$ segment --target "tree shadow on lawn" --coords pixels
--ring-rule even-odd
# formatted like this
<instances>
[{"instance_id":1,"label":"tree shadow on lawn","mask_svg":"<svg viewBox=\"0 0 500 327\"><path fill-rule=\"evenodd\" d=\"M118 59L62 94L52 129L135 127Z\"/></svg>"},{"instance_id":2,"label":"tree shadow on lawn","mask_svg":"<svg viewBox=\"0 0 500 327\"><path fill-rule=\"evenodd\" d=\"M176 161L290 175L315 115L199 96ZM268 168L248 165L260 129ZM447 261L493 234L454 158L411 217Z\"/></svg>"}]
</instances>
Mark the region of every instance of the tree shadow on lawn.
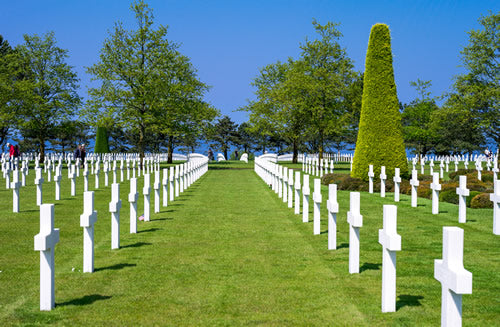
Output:
<instances>
[{"instance_id":1,"label":"tree shadow on lawn","mask_svg":"<svg viewBox=\"0 0 500 327\"><path fill-rule=\"evenodd\" d=\"M158 218L156 219L151 219L151 221L161 221L170 220L174 220L174 218Z\"/></svg>"},{"instance_id":2,"label":"tree shadow on lawn","mask_svg":"<svg viewBox=\"0 0 500 327\"><path fill-rule=\"evenodd\" d=\"M119 248L134 248L143 246L148 245L152 245L152 243L144 242L138 242L131 244L122 246Z\"/></svg>"},{"instance_id":3,"label":"tree shadow on lawn","mask_svg":"<svg viewBox=\"0 0 500 327\"><path fill-rule=\"evenodd\" d=\"M412 295L408 295L404 294L406 295L400 295L398 296L398 300L396 302L396 311L397 311L405 306L421 306L420 300L424 298L423 296L419 295L416 296Z\"/></svg>"},{"instance_id":4,"label":"tree shadow on lawn","mask_svg":"<svg viewBox=\"0 0 500 327\"><path fill-rule=\"evenodd\" d=\"M137 231L137 233L153 232L160 230L162 230L162 228L158 228L154 227L156 228L152 228L144 230ZM161 219L156 219L159 220Z\"/></svg>"},{"instance_id":5,"label":"tree shadow on lawn","mask_svg":"<svg viewBox=\"0 0 500 327\"><path fill-rule=\"evenodd\" d=\"M367 270L380 270L380 268L382 264L378 263L364 263L360 268L360 273Z\"/></svg>"},{"instance_id":6,"label":"tree shadow on lawn","mask_svg":"<svg viewBox=\"0 0 500 327\"><path fill-rule=\"evenodd\" d=\"M105 267L98 268L94 269L94 273L95 272L106 270L118 270L122 269L126 267L134 267L138 266L135 264L123 263L119 263L121 264L117 264Z\"/></svg>"},{"instance_id":7,"label":"tree shadow on lawn","mask_svg":"<svg viewBox=\"0 0 500 327\"><path fill-rule=\"evenodd\" d=\"M336 249L348 248L349 247L349 243L340 243L342 244L338 245Z\"/></svg>"},{"instance_id":8,"label":"tree shadow on lawn","mask_svg":"<svg viewBox=\"0 0 500 327\"><path fill-rule=\"evenodd\" d=\"M111 296L96 294L92 294L90 295L86 295L80 298L75 299L68 301L60 303L56 303L56 307L58 306L79 305L88 305L100 300L106 300L111 298Z\"/></svg>"}]
</instances>

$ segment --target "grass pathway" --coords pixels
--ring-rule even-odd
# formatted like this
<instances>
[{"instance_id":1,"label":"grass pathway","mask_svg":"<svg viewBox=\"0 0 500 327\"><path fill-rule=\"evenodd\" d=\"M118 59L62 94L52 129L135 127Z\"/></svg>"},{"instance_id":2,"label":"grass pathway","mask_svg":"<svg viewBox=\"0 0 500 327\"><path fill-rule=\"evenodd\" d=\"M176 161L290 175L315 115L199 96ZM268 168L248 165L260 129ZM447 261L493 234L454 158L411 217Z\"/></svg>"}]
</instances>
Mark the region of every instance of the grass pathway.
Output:
<instances>
[{"instance_id":1,"label":"grass pathway","mask_svg":"<svg viewBox=\"0 0 500 327\"><path fill-rule=\"evenodd\" d=\"M82 274L82 230L79 226L79 216L82 211L82 196L63 198L56 206L55 226L61 229L61 241L56 247L56 309L51 312L38 312L38 253L33 250L33 237L39 229L36 205L19 214L8 214L0 218L0 270L0 325L50 324L63 325L136 325L209 326L217 325L316 326L335 325L339 326L438 325L440 320L440 284L433 279L433 259L441 258L442 225L456 225L456 205L441 204L442 215L430 215L430 201L423 200L418 215L409 206L409 198L403 196L398 209L398 230L403 240L403 251L398 253L398 312L389 314L380 313L381 273L381 248L377 241L378 229L382 227L382 203L394 203L389 199L367 194L361 196L364 225L361 231L361 274L348 275L348 226L345 221L349 192L339 192L340 211L338 218L338 251L327 251L326 212L322 207L322 235L312 235L312 223L305 224L256 175L251 164L228 163L212 165L207 174L160 213L153 214L150 222L138 222L138 234L128 234L128 182L121 184L121 249L110 250L110 215L107 211L110 188L96 190L98 217L96 227L95 274ZM464 325L496 325L500 313L499 240L492 235L490 210L477 210L469 217L472 221L464 226L466 235L464 261L465 267L473 272L473 295L464 296ZM1 191L0 212L7 212L11 205L7 191ZM323 187L323 200L328 197ZM142 195L138 206L142 209Z\"/></svg>"}]
</instances>

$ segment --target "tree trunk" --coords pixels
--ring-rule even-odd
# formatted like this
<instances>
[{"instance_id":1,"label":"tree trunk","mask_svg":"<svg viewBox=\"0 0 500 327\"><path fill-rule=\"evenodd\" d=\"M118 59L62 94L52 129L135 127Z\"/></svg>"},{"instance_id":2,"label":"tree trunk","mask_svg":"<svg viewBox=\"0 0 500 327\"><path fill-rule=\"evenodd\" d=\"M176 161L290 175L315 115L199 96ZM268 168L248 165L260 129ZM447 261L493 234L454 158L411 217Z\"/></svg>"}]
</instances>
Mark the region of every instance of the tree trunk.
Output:
<instances>
[{"instance_id":1,"label":"tree trunk","mask_svg":"<svg viewBox=\"0 0 500 327\"><path fill-rule=\"evenodd\" d=\"M139 130L140 132L138 146L139 144L140 160L140 169L144 168L143 167L144 151L144 135L145 129L143 124L140 124L140 128Z\"/></svg>"},{"instance_id":2,"label":"tree trunk","mask_svg":"<svg viewBox=\"0 0 500 327\"><path fill-rule=\"evenodd\" d=\"M170 163L170 165L173 161L173 136L169 136L168 139L168 144L167 148L168 154L167 163Z\"/></svg>"},{"instance_id":3,"label":"tree trunk","mask_svg":"<svg viewBox=\"0 0 500 327\"><path fill-rule=\"evenodd\" d=\"M39 138L40 146L40 157L39 162L41 165L44 161L45 155L45 140L43 138Z\"/></svg>"},{"instance_id":4,"label":"tree trunk","mask_svg":"<svg viewBox=\"0 0 500 327\"><path fill-rule=\"evenodd\" d=\"M226 160L229 160L227 153L228 149L227 147L224 147L224 156Z\"/></svg>"},{"instance_id":5,"label":"tree trunk","mask_svg":"<svg viewBox=\"0 0 500 327\"><path fill-rule=\"evenodd\" d=\"M293 142L293 158L292 162L295 163L299 162L298 161L298 154L297 139L294 139Z\"/></svg>"}]
</instances>

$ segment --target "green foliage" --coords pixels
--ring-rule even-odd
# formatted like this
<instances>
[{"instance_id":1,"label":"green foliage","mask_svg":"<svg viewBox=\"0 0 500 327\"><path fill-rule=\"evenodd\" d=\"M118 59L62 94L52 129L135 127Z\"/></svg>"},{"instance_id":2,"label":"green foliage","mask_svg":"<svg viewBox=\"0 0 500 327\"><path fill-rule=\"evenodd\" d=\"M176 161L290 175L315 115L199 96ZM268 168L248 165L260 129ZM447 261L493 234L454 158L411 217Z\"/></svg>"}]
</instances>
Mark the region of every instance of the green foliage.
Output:
<instances>
[{"instance_id":1,"label":"green foliage","mask_svg":"<svg viewBox=\"0 0 500 327\"><path fill-rule=\"evenodd\" d=\"M392 58L390 34L388 26L384 24L377 24L372 27L367 52L364 79L362 105L358 136L354 155L353 168L351 176L367 180L370 163L374 166L375 177L379 175L381 166L385 166L387 177L393 176L395 167L400 167L400 173L404 176L408 174L408 167L403 139L401 122L392 62Z\"/></svg>"},{"instance_id":2,"label":"green foliage","mask_svg":"<svg viewBox=\"0 0 500 327\"><path fill-rule=\"evenodd\" d=\"M237 145L237 124L232 121L228 116L224 116L215 124L211 130L210 139L218 144L218 149L223 152L225 158L228 159L228 151L231 145Z\"/></svg>"},{"instance_id":3,"label":"green foliage","mask_svg":"<svg viewBox=\"0 0 500 327\"><path fill-rule=\"evenodd\" d=\"M473 197L471 195L470 206L472 208L493 208L493 203L490 199L490 193L482 193L478 194Z\"/></svg>"},{"instance_id":4,"label":"green foliage","mask_svg":"<svg viewBox=\"0 0 500 327\"><path fill-rule=\"evenodd\" d=\"M16 76L18 73L19 58L5 39L0 34L0 145L3 145L13 128L16 121L15 108L13 105L13 101L16 97L15 87L16 83Z\"/></svg>"},{"instance_id":5,"label":"green foliage","mask_svg":"<svg viewBox=\"0 0 500 327\"><path fill-rule=\"evenodd\" d=\"M108 137L107 133L107 129L104 127L97 127L96 138L95 142L94 153L109 153Z\"/></svg>"},{"instance_id":6,"label":"green foliage","mask_svg":"<svg viewBox=\"0 0 500 327\"><path fill-rule=\"evenodd\" d=\"M456 190L450 189L448 190L439 192L439 201L444 202L452 203L454 204L458 204L459 202L459 197L456 192Z\"/></svg>"},{"instance_id":7,"label":"green foliage","mask_svg":"<svg viewBox=\"0 0 500 327\"><path fill-rule=\"evenodd\" d=\"M45 147L45 142L49 140L59 122L69 118L76 110L81 101L77 93L78 85L78 78L72 67L65 62L68 56L67 51L56 46L56 40L53 32L41 36L35 35L24 35L24 43L15 48L22 66L22 78L16 83L18 116L18 125L21 130L37 139L40 153L40 160L44 161Z\"/></svg>"}]
</instances>

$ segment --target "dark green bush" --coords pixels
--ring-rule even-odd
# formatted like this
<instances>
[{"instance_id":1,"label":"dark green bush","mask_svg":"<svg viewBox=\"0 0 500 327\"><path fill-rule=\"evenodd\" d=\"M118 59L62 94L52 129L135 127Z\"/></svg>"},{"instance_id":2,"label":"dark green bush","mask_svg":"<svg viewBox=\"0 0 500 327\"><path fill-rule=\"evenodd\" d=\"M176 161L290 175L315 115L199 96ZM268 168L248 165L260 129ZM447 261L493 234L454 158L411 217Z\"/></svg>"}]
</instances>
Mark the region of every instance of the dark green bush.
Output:
<instances>
[{"instance_id":1,"label":"dark green bush","mask_svg":"<svg viewBox=\"0 0 500 327\"><path fill-rule=\"evenodd\" d=\"M108 137L107 133L107 129L104 127L98 127L97 130L96 134L96 138L94 150L94 153L109 153Z\"/></svg>"},{"instance_id":2,"label":"dark green bush","mask_svg":"<svg viewBox=\"0 0 500 327\"><path fill-rule=\"evenodd\" d=\"M493 202L490 201L490 193L481 193L476 195L471 199L470 203L470 207L473 208L493 208Z\"/></svg>"},{"instance_id":3,"label":"dark green bush","mask_svg":"<svg viewBox=\"0 0 500 327\"><path fill-rule=\"evenodd\" d=\"M476 196L480 194L481 194L481 192L475 191L471 191L468 197L466 197L466 205L467 207L471 207L471 200Z\"/></svg>"},{"instance_id":4,"label":"dark green bush","mask_svg":"<svg viewBox=\"0 0 500 327\"><path fill-rule=\"evenodd\" d=\"M440 192L439 196L439 200L443 202L453 203L454 204L458 204L459 202L459 198L457 194L456 193L456 188L455 190L449 189L450 190L442 191Z\"/></svg>"},{"instance_id":5,"label":"dark green bush","mask_svg":"<svg viewBox=\"0 0 500 327\"><path fill-rule=\"evenodd\" d=\"M362 105L359 126L358 136L356 144L351 176L367 181L369 165L373 165L375 176L380 174L381 166L385 166L388 179L392 179L396 167L400 167L400 175L404 177L408 176L408 166L402 132L402 127L393 69L390 31L388 26L384 24L375 24L371 30L366 58L363 85Z\"/></svg>"},{"instance_id":6,"label":"dark green bush","mask_svg":"<svg viewBox=\"0 0 500 327\"><path fill-rule=\"evenodd\" d=\"M468 175L473 173L476 171L473 169L460 169L456 171L458 172L450 172L449 175L450 180L454 180L458 182L459 180L459 176L464 175Z\"/></svg>"}]
</instances>

